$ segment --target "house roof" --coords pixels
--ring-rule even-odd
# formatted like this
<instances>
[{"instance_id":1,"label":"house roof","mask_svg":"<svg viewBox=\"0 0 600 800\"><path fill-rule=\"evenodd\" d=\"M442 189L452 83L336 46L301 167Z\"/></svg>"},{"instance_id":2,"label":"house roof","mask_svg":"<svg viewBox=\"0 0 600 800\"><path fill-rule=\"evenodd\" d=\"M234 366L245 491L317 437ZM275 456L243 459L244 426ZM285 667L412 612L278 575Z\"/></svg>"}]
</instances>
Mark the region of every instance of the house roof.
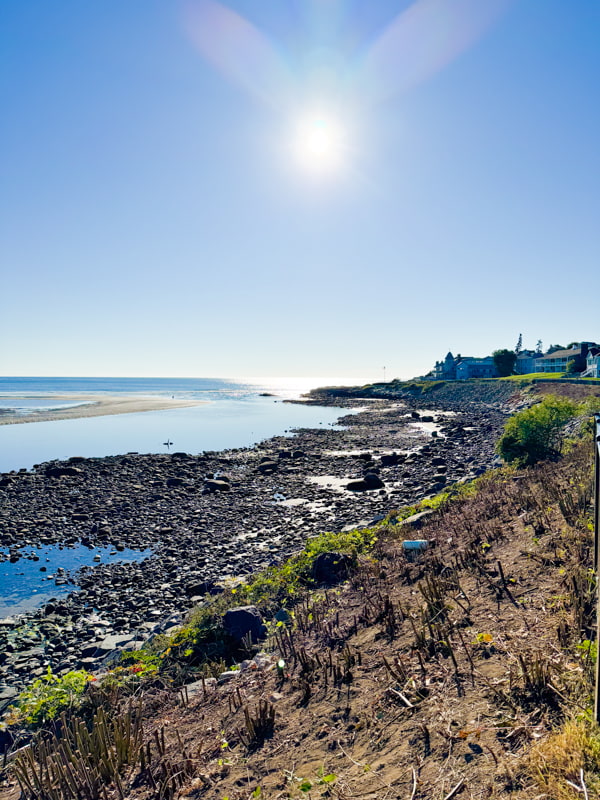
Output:
<instances>
[{"instance_id":1,"label":"house roof","mask_svg":"<svg viewBox=\"0 0 600 800\"><path fill-rule=\"evenodd\" d=\"M565 359L574 358L581 355L581 348L579 347L577 348L573 348L558 350L551 353L543 356L543 360L560 359Z\"/></svg>"}]
</instances>

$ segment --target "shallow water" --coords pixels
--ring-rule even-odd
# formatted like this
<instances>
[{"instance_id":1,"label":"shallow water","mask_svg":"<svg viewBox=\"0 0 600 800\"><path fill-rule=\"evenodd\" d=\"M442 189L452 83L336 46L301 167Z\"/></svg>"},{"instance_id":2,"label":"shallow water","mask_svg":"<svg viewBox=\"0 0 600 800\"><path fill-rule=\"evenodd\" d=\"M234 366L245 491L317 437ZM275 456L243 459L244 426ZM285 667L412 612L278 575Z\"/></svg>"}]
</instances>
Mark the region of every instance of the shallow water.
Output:
<instances>
[{"instance_id":1,"label":"shallow water","mask_svg":"<svg viewBox=\"0 0 600 800\"><path fill-rule=\"evenodd\" d=\"M184 451L194 454L207 450L218 450L249 446L275 435L289 434L291 428L333 425L341 415L349 412L344 409L284 403L271 397L252 397L240 400L225 399L194 407L167 410L0 426L0 472L32 467L36 464L53 459L66 459L72 456L100 457L131 452L148 453Z\"/></svg>"},{"instance_id":2,"label":"shallow water","mask_svg":"<svg viewBox=\"0 0 600 800\"><path fill-rule=\"evenodd\" d=\"M89 548L82 544L75 547L47 546L38 548L28 547L21 550L23 554L35 554L39 560L20 558L15 564L8 561L0 562L0 618L21 614L39 607L50 600L74 591L75 587L72 582L56 586L55 581L57 575L67 577L83 566L139 561L151 555L151 549L135 550L126 548L122 551L115 551L113 547ZM7 554L7 550L0 550L3 554ZM58 571L62 568L64 574Z\"/></svg>"}]
</instances>

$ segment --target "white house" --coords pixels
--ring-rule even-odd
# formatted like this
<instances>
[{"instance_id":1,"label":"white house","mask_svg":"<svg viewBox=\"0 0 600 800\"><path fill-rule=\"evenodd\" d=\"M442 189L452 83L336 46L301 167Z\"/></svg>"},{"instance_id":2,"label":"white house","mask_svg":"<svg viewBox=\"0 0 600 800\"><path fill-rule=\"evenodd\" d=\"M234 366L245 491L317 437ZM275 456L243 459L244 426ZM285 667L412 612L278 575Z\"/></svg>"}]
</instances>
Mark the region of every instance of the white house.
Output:
<instances>
[{"instance_id":1,"label":"white house","mask_svg":"<svg viewBox=\"0 0 600 800\"><path fill-rule=\"evenodd\" d=\"M582 376L587 377L600 378L600 347L594 346L588 350L586 361L586 369Z\"/></svg>"}]
</instances>

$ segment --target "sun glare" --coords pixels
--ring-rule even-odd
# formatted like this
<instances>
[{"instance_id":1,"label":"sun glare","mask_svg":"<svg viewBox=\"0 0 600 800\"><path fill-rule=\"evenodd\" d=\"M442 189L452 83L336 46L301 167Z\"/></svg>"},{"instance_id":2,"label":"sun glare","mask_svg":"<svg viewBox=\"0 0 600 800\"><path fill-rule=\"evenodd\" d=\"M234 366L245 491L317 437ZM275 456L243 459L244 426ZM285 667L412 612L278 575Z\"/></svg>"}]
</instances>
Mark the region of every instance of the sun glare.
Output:
<instances>
[{"instance_id":1,"label":"sun glare","mask_svg":"<svg viewBox=\"0 0 600 800\"><path fill-rule=\"evenodd\" d=\"M343 165L344 147L344 140L343 129L337 120L321 115L303 118L297 125L293 146L295 158L299 166L307 170L320 173L331 172L339 169Z\"/></svg>"}]
</instances>

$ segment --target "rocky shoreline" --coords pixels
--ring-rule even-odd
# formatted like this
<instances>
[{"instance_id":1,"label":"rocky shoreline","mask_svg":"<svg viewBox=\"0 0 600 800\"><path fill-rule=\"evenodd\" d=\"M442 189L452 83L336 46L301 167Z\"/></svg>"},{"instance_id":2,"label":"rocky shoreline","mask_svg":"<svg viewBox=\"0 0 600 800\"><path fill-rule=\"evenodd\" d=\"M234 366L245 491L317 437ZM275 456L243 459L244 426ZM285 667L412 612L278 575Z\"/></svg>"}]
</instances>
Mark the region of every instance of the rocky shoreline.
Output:
<instances>
[{"instance_id":1,"label":"rocky shoreline","mask_svg":"<svg viewBox=\"0 0 600 800\"><path fill-rule=\"evenodd\" d=\"M311 535L372 523L397 508L437 493L447 485L479 475L495 463L494 444L511 407L509 397L514 388L493 386L481 392L441 392L422 397L354 398L315 394L311 401L355 407L353 413L341 419L342 429L297 430L292 438L275 437L250 448L198 454L144 455L135 454L44 463L29 471L0 475L0 544L15 560L49 544L152 548L154 555L140 562L83 568L75 578L79 591L59 598L24 618L0 622L0 711L21 689L51 666L58 674L77 667L97 672L117 649L135 646L153 634L179 623L187 610L226 581L253 573L296 552Z\"/></svg>"}]
</instances>

